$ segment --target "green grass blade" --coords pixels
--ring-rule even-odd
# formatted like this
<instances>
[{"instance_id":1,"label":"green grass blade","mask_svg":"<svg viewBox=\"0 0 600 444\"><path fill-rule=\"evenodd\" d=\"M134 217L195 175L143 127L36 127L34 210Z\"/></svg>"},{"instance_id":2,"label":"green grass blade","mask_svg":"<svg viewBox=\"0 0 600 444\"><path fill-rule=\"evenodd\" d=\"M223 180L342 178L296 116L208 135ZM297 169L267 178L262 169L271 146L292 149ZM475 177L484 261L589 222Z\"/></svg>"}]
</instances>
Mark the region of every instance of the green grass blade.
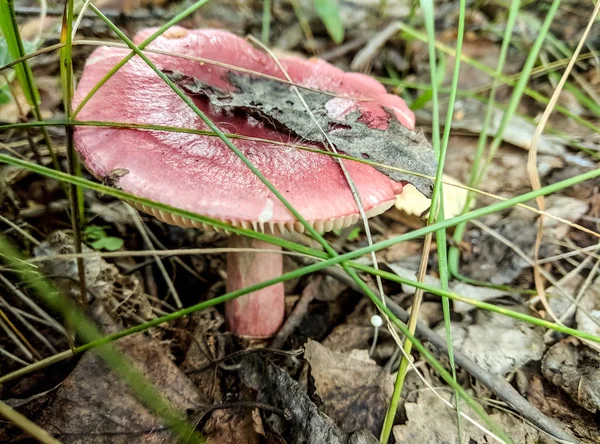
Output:
<instances>
[{"instance_id":1,"label":"green grass blade","mask_svg":"<svg viewBox=\"0 0 600 444\"><path fill-rule=\"evenodd\" d=\"M26 55L26 53L17 24L13 0L0 0L0 28L5 38L10 56L15 60ZM20 63L14 67L17 78L22 88L24 94L28 102L32 107L40 104L41 100L38 92L34 85L33 78L33 74L28 64L24 63Z\"/></svg>"},{"instance_id":2,"label":"green grass blade","mask_svg":"<svg viewBox=\"0 0 600 444\"><path fill-rule=\"evenodd\" d=\"M314 5L317 13L327 30L329 34L336 44L340 44L344 38L344 26L340 16L338 0L314 0Z\"/></svg>"},{"instance_id":3,"label":"green grass blade","mask_svg":"<svg viewBox=\"0 0 600 444\"><path fill-rule=\"evenodd\" d=\"M263 0L263 13L262 18L261 39L262 43L269 46L270 35L271 13L271 0Z\"/></svg>"}]
</instances>

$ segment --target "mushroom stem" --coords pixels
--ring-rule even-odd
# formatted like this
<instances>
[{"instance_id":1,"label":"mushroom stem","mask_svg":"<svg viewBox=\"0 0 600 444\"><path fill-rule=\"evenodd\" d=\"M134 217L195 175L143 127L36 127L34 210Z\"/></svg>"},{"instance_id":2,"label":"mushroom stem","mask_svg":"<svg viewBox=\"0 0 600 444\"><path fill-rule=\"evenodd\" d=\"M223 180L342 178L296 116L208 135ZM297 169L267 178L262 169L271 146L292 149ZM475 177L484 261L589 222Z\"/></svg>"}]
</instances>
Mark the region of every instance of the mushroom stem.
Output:
<instances>
[{"instance_id":1,"label":"mushroom stem","mask_svg":"<svg viewBox=\"0 0 600 444\"><path fill-rule=\"evenodd\" d=\"M227 302L225 307L226 317L232 332L240 336L262 338L272 337L283 323L285 307L283 283L278 283ZM230 252L227 256L227 292L238 290L282 275L282 262L281 247L258 240L236 235L231 235L228 246L236 248L244 248L276 250L273 254L257 251Z\"/></svg>"}]
</instances>

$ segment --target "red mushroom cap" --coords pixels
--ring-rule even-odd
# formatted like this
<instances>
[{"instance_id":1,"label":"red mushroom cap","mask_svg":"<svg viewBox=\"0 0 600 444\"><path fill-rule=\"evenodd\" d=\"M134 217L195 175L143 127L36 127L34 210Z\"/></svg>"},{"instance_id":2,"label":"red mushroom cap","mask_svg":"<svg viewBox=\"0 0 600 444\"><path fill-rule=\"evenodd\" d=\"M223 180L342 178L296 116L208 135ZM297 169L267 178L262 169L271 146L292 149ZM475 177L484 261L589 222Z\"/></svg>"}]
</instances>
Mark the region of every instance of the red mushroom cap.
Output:
<instances>
[{"instance_id":1,"label":"red mushroom cap","mask_svg":"<svg viewBox=\"0 0 600 444\"><path fill-rule=\"evenodd\" d=\"M100 179L106 177L116 170L128 170L126 174L119 178L118 186L127 192L247 228L303 230L295 218L225 144L216 137L162 131L98 127L77 127L75 134L76 146L89 170ZM350 225L358 220L358 209L347 182L335 158L269 143L245 140L232 141L302 215L321 232ZM208 130L207 126L140 58L134 57L105 84L80 111L79 119L173 126ZM339 118L358 108L363 122L372 128L385 129L390 118L383 106L393 111L401 123L410 129L414 128L414 116L401 98L386 93L383 86L368 76L344 72L324 61L287 57L279 60L295 83L308 87L335 93L327 107L331 117ZM221 30L186 30L175 26L149 47L212 60L281 78L285 77L270 56L256 49L243 39ZM358 189L365 210L370 217L392 206L403 185L391 180L370 166L346 160L345 165ZM284 134L249 117L224 113L200 98L194 98L195 103L225 132L283 142L303 142L294 135ZM226 80L229 69L187 59L148 53L152 61L162 70L176 71L223 89L232 89ZM77 105L102 77L128 54L128 50L103 47L95 50L87 62L73 102ZM196 225L191 221L145 209L164 221L185 226ZM155 31L148 28L134 39L138 44ZM373 100L361 101L350 98L368 98Z\"/></svg>"}]
</instances>

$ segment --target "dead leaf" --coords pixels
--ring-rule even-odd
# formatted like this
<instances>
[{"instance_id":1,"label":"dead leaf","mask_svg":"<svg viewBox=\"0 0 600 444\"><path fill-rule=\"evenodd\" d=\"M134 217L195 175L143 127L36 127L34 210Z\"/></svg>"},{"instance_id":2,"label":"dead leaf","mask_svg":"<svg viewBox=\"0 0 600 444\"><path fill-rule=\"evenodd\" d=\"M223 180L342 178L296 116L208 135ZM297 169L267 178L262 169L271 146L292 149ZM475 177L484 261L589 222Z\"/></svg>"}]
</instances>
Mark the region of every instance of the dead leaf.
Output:
<instances>
[{"instance_id":1,"label":"dead leaf","mask_svg":"<svg viewBox=\"0 0 600 444\"><path fill-rule=\"evenodd\" d=\"M580 301L576 314L577 329L600 337L600 277L597 277L590 287L586 291Z\"/></svg>"},{"instance_id":2,"label":"dead leaf","mask_svg":"<svg viewBox=\"0 0 600 444\"><path fill-rule=\"evenodd\" d=\"M239 111L245 112L259 122L281 128L309 142L321 143L332 142L339 151L357 159L367 159L377 163L401 168L408 173L375 166L377 170L398 182L410 182L425 195L431 196L432 180L424 177L411 175L408 171L431 177L435 174L437 162L430 144L421 132L409 129L400 123L396 115L386 110L387 117L378 116L371 110L363 109L355 102L344 99L332 99L331 96L320 91L306 90L302 92L304 102L300 101L288 86L276 81L264 78L253 78L231 71L226 74L228 83L233 86L232 93L176 71L165 71L169 78L190 95L204 97L216 108L232 112ZM306 108L306 104L312 113L310 118Z\"/></svg>"},{"instance_id":3,"label":"dead leaf","mask_svg":"<svg viewBox=\"0 0 600 444\"><path fill-rule=\"evenodd\" d=\"M578 346L572 343L561 341L550 348L542 360L542 371L545 377L555 385L561 388L576 402L582 407L595 414L600 408L600 356L597 352L582 345Z\"/></svg>"},{"instance_id":4,"label":"dead leaf","mask_svg":"<svg viewBox=\"0 0 600 444\"><path fill-rule=\"evenodd\" d=\"M406 414L408 419L405 425L394 426L393 433L396 441L403 443L458 443L458 434L456 412L445 404L429 389L418 392L417 402L409 402L405 403ZM461 421L463 442L469 442L486 443L485 434L469 422ZM461 402L461 411L473 418L477 416L468 405ZM451 398L451 394L446 390L438 390L438 394L448 402Z\"/></svg>"},{"instance_id":5,"label":"dead leaf","mask_svg":"<svg viewBox=\"0 0 600 444\"><path fill-rule=\"evenodd\" d=\"M545 348L542 330L530 324L496 313L479 310L475 314L475 323L471 325L466 325L456 322L451 323L452 338L454 346L459 349L485 370L495 375L504 375L530 361L536 361L541 359ZM439 334L444 335L444 326L437 328Z\"/></svg>"},{"instance_id":6,"label":"dead leaf","mask_svg":"<svg viewBox=\"0 0 600 444\"><path fill-rule=\"evenodd\" d=\"M398 443L459 443L456 412L445 404L430 390L419 391L417 401L405 403L408 420L404 425L395 426L393 430L394 436ZM549 444L554 442L536 429L513 415L498 412L490 415L490 419L511 438L513 443L524 444ZM461 443L486 444L496 443L496 440L463 417L461 421ZM460 410L478 423L486 426L477 414L465 403L461 402ZM438 390L438 394L448 402L452 397L448 390Z\"/></svg>"},{"instance_id":7,"label":"dead leaf","mask_svg":"<svg viewBox=\"0 0 600 444\"><path fill-rule=\"evenodd\" d=\"M54 399L43 411L39 421L40 425L64 443L175 443L179 441L161 422L157 417L143 406L129 389L106 365L101 359L92 352L86 352L75 369L58 390ZM165 349L155 340L142 335L135 335L119 340L117 345L144 375L170 402L173 407L184 414L190 410L195 411L202 402L195 386L170 359Z\"/></svg>"},{"instance_id":8,"label":"dead leaf","mask_svg":"<svg viewBox=\"0 0 600 444\"><path fill-rule=\"evenodd\" d=\"M368 350L354 350L349 353L332 351L313 340L309 340L305 346L305 357L310 366L310 374L314 380L317 394L323 403L321 407L322 411L334 420L344 432L348 432L367 427L374 434L378 434L383 424L389 400L392 394L394 379L373 361L368 356Z\"/></svg>"},{"instance_id":9,"label":"dead leaf","mask_svg":"<svg viewBox=\"0 0 600 444\"><path fill-rule=\"evenodd\" d=\"M252 354L244 356L240 370L240 376L244 384L257 392L257 401L284 410L279 414L264 414L265 422L270 425L270 430L282 437L288 442L299 443L360 444L377 444L378 440L367 430L362 429L352 433L345 433L319 412L317 408L295 380L290 377L286 372L258 354Z\"/></svg>"}]
</instances>

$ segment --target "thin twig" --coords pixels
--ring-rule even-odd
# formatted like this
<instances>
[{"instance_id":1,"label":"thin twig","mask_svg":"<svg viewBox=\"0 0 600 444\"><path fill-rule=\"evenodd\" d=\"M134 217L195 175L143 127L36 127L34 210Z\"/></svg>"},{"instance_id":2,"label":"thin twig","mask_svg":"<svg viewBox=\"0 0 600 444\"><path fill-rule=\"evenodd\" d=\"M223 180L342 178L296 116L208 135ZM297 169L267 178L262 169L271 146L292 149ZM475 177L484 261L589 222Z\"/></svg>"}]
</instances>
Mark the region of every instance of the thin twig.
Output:
<instances>
[{"instance_id":1,"label":"thin twig","mask_svg":"<svg viewBox=\"0 0 600 444\"><path fill-rule=\"evenodd\" d=\"M322 279L321 275L315 275L311 281L306 286L302 292L301 296L291 313L286 320L285 324L280 329L271 344L272 348L278 349L282 347L290 335L294 330L302 321L308 310L308 306L317 294Z\"/></svg>"},{"instance_id":2,"label":"thin twig","mask_svg":"<svg viewBox=\"0 0 600 444\"><path fill-rule=\"evenodd\" d=\"M157 255L151 240L148 235L145 228L142 223L139 213L128 205L126 208L130 215L147 248L153 250L153 255L155 262L158 267L175 302L177 308L180 309L183 307L181 300L175 287L159 255Z\"/></svg>"}]
</instances>

